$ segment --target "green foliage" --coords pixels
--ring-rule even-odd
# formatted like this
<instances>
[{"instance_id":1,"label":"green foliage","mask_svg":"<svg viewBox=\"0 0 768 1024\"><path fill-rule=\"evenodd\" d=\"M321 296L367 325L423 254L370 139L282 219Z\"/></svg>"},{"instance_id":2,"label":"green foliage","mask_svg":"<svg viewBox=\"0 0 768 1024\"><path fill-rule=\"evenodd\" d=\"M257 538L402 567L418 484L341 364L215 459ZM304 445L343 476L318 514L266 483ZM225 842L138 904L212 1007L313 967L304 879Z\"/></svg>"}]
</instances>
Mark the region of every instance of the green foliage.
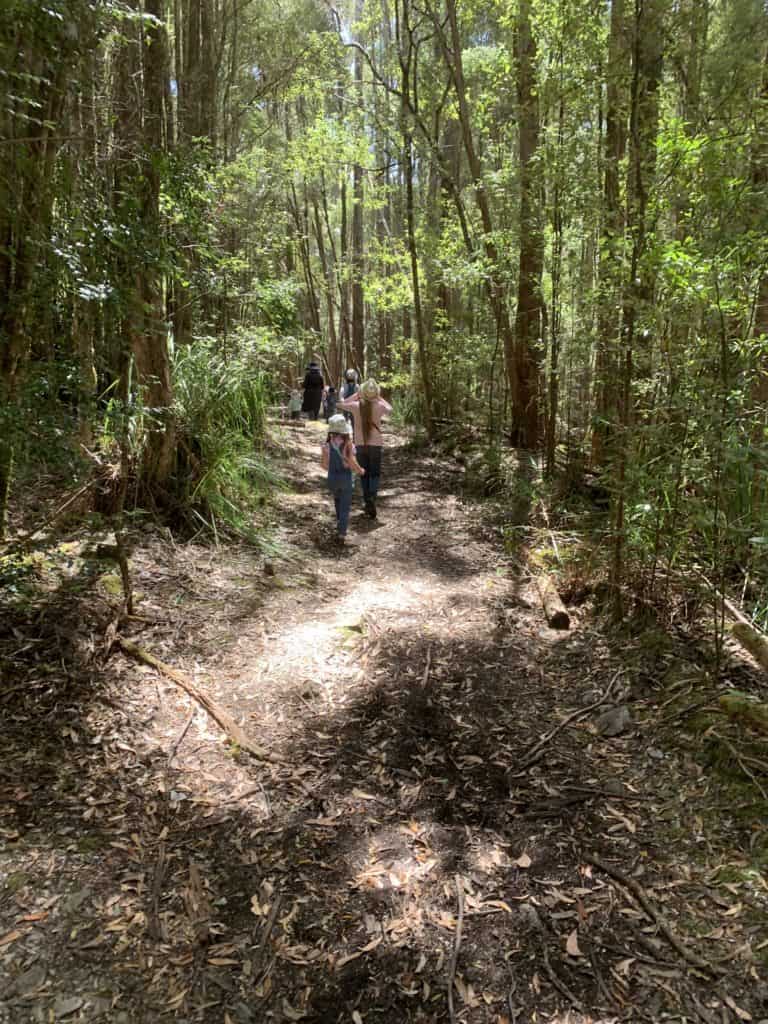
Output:
<instances>
[{"instance_id":1,"label":"green foliage","mask_svg":"<svg viewBox=\"0 0 768 1024\"><path fill-rule=\"evenodd\" d=\"M177 353L174 362L175 413L179 447L177 474L178 494L182 509L189 510L195 519L216 536L222 528L253 540L258 540L251 510L280 482L264 450L265 421L269 394L261 363L263 354L257 335L231 356L224 355L216 338L202 338Z\"/></svg>"}]
</instances>

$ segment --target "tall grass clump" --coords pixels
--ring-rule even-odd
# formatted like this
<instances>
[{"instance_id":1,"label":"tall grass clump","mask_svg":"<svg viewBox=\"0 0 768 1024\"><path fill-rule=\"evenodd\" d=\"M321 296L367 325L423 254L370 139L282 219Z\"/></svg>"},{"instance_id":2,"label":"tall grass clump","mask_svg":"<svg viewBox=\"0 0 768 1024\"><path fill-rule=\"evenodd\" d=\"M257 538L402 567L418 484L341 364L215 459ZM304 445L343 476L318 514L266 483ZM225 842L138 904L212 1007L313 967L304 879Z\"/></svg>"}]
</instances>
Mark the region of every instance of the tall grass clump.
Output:
<instances>
[{"instance_id":1,"label":"tall grass clump","mask_svg":"<svg viewBox=\"0 0 768 1024\"><path fill-rule=\"evenodd\" d=\"M177 459L178 496L182 513L216 536L222 529L253 540L257 539L253 530L251 510L264 499L268 491L280 485L279 478L269 463L264 446L268 398L266 379L257 362L256 353L245 347L224 357L215 338L200 338L175 353L173 367L178 450Z\"/></svg>"}]
</instances>

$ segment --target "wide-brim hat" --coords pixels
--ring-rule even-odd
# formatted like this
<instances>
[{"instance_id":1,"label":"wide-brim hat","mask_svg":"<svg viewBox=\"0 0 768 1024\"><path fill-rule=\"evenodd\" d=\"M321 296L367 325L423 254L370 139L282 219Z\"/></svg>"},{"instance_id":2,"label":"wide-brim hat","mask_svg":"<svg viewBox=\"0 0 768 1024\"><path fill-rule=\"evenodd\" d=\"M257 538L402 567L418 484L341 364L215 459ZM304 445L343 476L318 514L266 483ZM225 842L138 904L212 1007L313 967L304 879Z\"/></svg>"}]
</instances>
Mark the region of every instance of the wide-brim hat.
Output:
<instances>
[{"instance_id":1,"label":"wide-brim hat","mask_svg":"<svg viewBox=\"0 0 768 1024\"><path fill-rule=\"evenodd\" d=\"M347 436L351 436L351 427L343 414L335 414L328 418L328 431L331 433L341 434Z\"/></svg>"},{"instance_id":2,"label":"wide-brim hat","mask_svg":"<svg viewBox=\"0 0 768 1024\"><path fill-rule=\"evenodd\" d=\"M379 387L376 381L372 378L362 383L360 390L361 395L365 400L372 401L378 398L380 393Z\"/></svg>"}]
</instances>

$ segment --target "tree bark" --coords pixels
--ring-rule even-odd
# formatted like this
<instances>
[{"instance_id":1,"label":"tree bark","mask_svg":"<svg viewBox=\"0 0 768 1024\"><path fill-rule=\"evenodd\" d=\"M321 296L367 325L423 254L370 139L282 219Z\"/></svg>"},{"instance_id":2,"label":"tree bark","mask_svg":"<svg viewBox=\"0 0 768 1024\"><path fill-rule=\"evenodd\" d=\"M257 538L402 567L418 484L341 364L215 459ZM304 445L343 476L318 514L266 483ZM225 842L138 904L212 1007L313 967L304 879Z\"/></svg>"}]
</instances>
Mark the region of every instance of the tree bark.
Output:
<instances>
[{"instance_id":1,"label":"tree bark","mask_svg":"<svg viewBox=\"0 0 768 1024\"><path fill-rule=\"evenodd\" d=\"M482 168L475 145L463 68L462 51L455 0L446 0L450 37L450 47L445 39L442 26L438 18L434 21L441 40L444 56L454 80L463 144L472 181L473 192L480 215L483 232L483 245L488 262L487 290L499 333L504 342L505 362L512 402L513 423L517 421L525 423L526 382L519 377L520 367L527 368L519 359L506 302L506 290L499 255L494 240L494 227L489 200L483 181ZM524 435L513 437L513 442L527 446L530 440Z\"/></svg>"},{"instance_id":2,"label":"tree bark","mask_svg":"<svg viewBox=\"0 0 768 1024\"><path fill-rule=\"evenodd\" d=\"M620 393L619 425L620 435L615 469L614 542L611 581L614 589L616 614L622 613L620 584L623 570L626 484L627 467L630 459L631 429L634 418L634 388L636 331L638 319L650 302L651 284L641 265L647 246L647 220L649 192L653 185L656 166L656 141L659 117L659 91L663 62L663 17L668 0L635 0L633 31L633 67L630 107L629 163L627 189L627 229L631 242L631 253L622 309L622 334L623 360Z\"/></svg>"},{"instance_id":3,"label":"tree bark","mask_svg":"<svg viewBox=\"0 0 768 1024\"><path fill-rule=\"evenodd\" d=\"M539 144L539 114L536 81L537 50L531 27L529 0L520 0L517 34L517 87L519 130L520 221L520 246L514 358L516 369L514 376L517 388L512 409L512 428L513 442L524 448L538 449L540 438L537 347L542 336L543 302L541 288L543 265L543 244L538 177L535 167Z\"/></svg>"},{"instance_id":4,"label":"tree bark","mask_svg":"<svg viewBox=\"0 0 768 1024\"><path fill-rule=\"evenodd\" d=\"M606 445L615 427L618 416L618 340L620 328L619 295L622 258L623 214L620 196L620 169L626 150L627 82L631 60L626 34L624 0L612 0L606 82L605 136L603 156L603 209L600 245L598 325L595 364L595 398L591 447L591 462L596 467L604 463Z\"/></svg>"},{"instance_id":5,"label":"tree bark","mask_svg":"<svg viewBox=\"0 0 768 1024\"><path fill-rule=\"evenodd\" d=\"M355 365L363 374L366 370L365 314L363 280L364 274L364 196L363 167L356 162L353 166L353 200L351 234L351 294L352 306L351 339ZM356 101L361 107L363 103L363 69L362 56L356 49L353 69ZM362 16L362 0L356 0L356 17L359 22Z\"/></svg>"}]
</instances>

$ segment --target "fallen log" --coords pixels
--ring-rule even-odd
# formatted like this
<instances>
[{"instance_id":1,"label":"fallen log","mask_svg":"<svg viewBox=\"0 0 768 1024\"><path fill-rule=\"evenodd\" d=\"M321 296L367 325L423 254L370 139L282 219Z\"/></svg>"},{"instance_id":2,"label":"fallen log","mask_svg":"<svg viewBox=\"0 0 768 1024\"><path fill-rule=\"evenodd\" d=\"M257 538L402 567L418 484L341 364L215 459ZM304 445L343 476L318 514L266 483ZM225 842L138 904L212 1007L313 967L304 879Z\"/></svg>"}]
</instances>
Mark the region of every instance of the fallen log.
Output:
<instances>
[{"instance_id":1,"label":"fallen log","mask_svg":"<svg viewBox=\"0 0 768 1024\"><path fill-rule=\"evenodd\" d=\"M548 625L554 629L569 630L570 622L569 615L550 577L546 576L536 577L536 585Z\"/></svg>"},{"instance_id":2,"label":"fallen log","mask_svg":"<svg viewBox=\"0 0 768 1024\"><path fill-rule=\"evenodd\" d=\"M743 621L737 621L731 627L731 633L744 648L751 654L764 670L768 672L768 640L749 624Z\"/></svg>"},{"instance_id":3,"label":"fallen log","mask_svg":"<svg viewBox=\"0 0 768 1024\"><path fill-rule=\"evenodd\" d=\"M158 659L145 649L122 637L118 636L115 641L127 654L154 668L181 688L199 704L240 749L246 751L258 759L273 763L281 763L280 758L264 749L250 739L244 731L227 712L201 691L182 673Z\"/></svg>"},{"instance_id":4,"label":"fallen log","mask_svg":"<svg viewBox=\"0 0 768 1024\"><path fill-rule=\"evenodd\" d=\"M768 736L768 704L757 701L744 694L737 691L731 691L721 695L718 702L720 707L728 717L744 724Z\"/></svg>"}]
</instances>

